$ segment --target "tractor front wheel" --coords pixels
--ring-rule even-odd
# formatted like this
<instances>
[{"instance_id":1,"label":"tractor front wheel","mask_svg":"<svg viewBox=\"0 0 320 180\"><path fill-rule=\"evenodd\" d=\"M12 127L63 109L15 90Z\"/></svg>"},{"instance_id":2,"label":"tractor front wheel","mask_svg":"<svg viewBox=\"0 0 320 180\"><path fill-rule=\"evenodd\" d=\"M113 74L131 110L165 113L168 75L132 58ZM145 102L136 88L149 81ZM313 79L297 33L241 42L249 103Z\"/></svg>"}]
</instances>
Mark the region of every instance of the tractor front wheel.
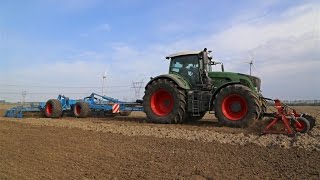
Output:
<instances>
[{"instance_id":1,"label":"tractor front wheel","mask_svg":"<svg viewBox=\"0 0 320 180\"><path fill-rule=\"evenodd\" d=\"M181 123L185 114L186 100L186 96L184 90L179 89L177 85L172 81L168 79L158 79L149 84L146 88L145 94L143 98L143 104L144 110L148 118L148 122L159 123Z\"/></svg>"},{"instance_id":2,"label":"tractor front wheel","mask_svg":"<svg viewBox=\"0 0 320 180\"><path fill-rule=\"evenodd\" d=\"M259 117L260 113L260 109L259 100L252 90L245 86L238 84L230 85L224 88L216 95L215 100L215 115L218 120L220 124L231 127L247 127L251 122Z\"/></svg>"}]
</instances>

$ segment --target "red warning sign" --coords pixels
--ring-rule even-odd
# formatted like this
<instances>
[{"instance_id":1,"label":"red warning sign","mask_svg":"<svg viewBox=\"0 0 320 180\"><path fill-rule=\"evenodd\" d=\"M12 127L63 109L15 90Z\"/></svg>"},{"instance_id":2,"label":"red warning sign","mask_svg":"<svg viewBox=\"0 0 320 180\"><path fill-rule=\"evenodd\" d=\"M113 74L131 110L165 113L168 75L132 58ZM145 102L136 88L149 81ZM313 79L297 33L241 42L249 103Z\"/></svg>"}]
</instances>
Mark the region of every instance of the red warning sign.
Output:
<instances>
[{"instance_id":1,"label":"red warning sign","mask_svg":"<svg viewBox=\"0 0 320 180\"><path fill-rule=\"evenodd\" d=\"M119 104L114 104L112 107L112 113L119 113L120 112L120 108Z\"/></svg>"}]
</instances>

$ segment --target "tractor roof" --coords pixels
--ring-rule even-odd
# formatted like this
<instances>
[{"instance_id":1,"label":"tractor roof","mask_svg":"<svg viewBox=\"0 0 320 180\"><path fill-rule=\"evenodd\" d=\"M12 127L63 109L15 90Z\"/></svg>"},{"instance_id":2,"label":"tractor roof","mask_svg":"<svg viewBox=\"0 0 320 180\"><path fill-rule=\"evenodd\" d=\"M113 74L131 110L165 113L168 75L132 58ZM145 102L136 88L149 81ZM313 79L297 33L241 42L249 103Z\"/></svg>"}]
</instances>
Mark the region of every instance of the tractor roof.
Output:
<instances>
[{"instance_id":1,"label":"tractor roof","mask_svg":"<svg viewBox=\"0 0 320 180\"><path fill-rule=\"evenodd\" d=\"M202 51L191 51L187 52L180 52L172 54L166 57L166 59L168 59L180 56L191 55L197 55Z\"/></svg>"}]
</instances>

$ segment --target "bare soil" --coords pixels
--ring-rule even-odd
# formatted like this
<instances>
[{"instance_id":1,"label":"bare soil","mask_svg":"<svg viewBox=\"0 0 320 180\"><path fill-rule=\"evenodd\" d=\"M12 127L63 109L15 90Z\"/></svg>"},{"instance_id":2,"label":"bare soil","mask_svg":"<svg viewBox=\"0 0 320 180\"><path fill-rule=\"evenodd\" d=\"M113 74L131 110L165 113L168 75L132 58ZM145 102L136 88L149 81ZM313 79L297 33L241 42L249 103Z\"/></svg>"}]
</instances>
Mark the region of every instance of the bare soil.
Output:
<instances>
[{"instance_id":1,"label":"bare soil","mask_svg":"<svg viewBox=\"0 0 320 180\"><path fill-rule=\"evenodd\" d=\"M0 117L3 117L4 116L6 111L11 108L17 106L16 104L0 104Z\"/></svg>"},{"instance_id":2,"label":"bare soil","mask_svg":"<svg viewBox=\"0 0 320 180\"><path fill-rule=\"evenodd\" d=\"M225 179L320 179L320 129L317 125L309 134L299 134L293 138L281 135L271 135L259 136L263 123L259 122L246 129L239 129L220 127L212 114L207 114L203 120L196 123L177 125L167 125L144 123L147 117L142 113L133 113L129 117L95 118L78 119L67 117L59 119L31 118L18 119L6 118L0 118L0 179ZM315 116L320 111L320 107L304 107L303 111Z\"/></svg>"}]
</instances>

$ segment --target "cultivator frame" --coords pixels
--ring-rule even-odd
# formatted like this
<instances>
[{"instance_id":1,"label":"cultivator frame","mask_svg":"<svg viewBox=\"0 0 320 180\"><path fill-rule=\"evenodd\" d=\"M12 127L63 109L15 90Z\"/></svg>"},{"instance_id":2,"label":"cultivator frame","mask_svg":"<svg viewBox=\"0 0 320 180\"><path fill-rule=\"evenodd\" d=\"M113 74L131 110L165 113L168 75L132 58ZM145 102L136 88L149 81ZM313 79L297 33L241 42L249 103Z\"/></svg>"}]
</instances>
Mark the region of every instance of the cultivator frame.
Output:
<instances>
[{"instance_id":1,"label":"cultivator frame","mask_svg":"<svg viewBox=\"0 0 320 180\"><path fill-rule=\"evenodd\" d=\"M264 113L264 117L268 117L272 119L271 120L270 123L266 126L262 133L262 135L269 134L284 134L290 136L295 136L296 132L302 133L306 133L310 130L315 126L315 119L311 116L308 115L304 113L299 113L294 109L287 105L283 103L278 99L272 100L274 99L264 98L266 100L273 101L274 103L274 107L276 108L277 112L271 113ZM272 126L273 128L278 122L282 122L284 127L282 130L272 130Z\"/></svg>"},{"instance_id":2,"label":"cultivator frame","mask_svg":"<svg viewBox=\"0 0 320 180\"><path fill-rule=\"evenodd\" d=\"M104 115L113 116L118 114L122 115L132 111L143 111L142 101L137 100L137 102L128 102L120 101L117 99L110 97L101 95L94 93L82 99L76 100L70 98L63 95L59 95L57 99L61 106L61 117L65 113L73 113L75 107L81 102L86 103L92 113L96 113L103 112ZM46 101L48 102L40 102L37 106L33 104L27 107L23 106L18 106L10 109L6 111L5 116L6 117L19 118L23 118L26 112L43 112L48 111L47 103L51 100ZM58 118L57 116L53 118Z\"/></svg>"},{"instance_id":3,"label":"cultivator frame","mask_svg":"<svg viewBox=\"0 0 320 180\"><path fill-rule=\"evenodd\" d=\"M37 106L33 104L32 103L29 107L21 106L14 107L6 111L5 115L3 116L7 117L18 118L22 118L24 117L24 113L27 112L41 112L42 110L42 108L40 104Z\"/></svg>"},{"instance_id":4,"label":"cultivator frame","mask_svg":"<svg viewBox=\"0 0 320 180\"><path fill-rule=\"evenodd\" d=\"M96 93L93 93L89 96L84 98L84 102L87 102L89 105L91 110L94 111L103 111L108 112L117 113L120 111L143 111L143 108L140 101L138 99L137 102L127 102L121 101L117 99L107 96L100 95ZM118 111L114 111L116 110L115 107L118 106L119 106Z\"/></svg>"}]
</instances>

